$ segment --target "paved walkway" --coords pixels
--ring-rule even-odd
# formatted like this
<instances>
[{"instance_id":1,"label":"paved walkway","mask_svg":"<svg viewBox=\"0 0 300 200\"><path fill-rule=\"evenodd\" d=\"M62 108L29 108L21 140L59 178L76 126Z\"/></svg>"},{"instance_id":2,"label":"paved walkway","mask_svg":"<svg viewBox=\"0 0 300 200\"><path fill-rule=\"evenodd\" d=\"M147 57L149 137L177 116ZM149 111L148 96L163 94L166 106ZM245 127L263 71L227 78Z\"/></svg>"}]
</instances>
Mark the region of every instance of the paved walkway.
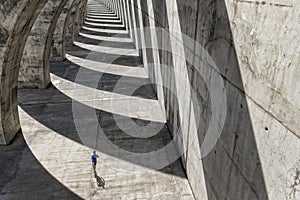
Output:
<instances>
[{"instance_id":1,"label":"paved walkway","mask_svg":"<svg viewBox=\"0 0 300 200\"><path fill-rule=\"evenodd\" d=\"M67 48L67 62L51 62L51 74L52 84L47 90L36 90L24 89L19 91L20 115L23 133L19 134L12 145L7 147L0 147L0 199L152 199L194 199L179 160L161 169L156 169L165 163L172 162L170 152L159 150L170 144L171 138L165 123L165 115L158 102L137 53L124 27L114 13L104 6L90 2L88 14L83 28L74 45ZM100 156L97 167L98 182L101 176L105 181L105 189L98 186L97 181L93 173L90 159L91 153L95 149ZM161 152L156 157L148 154L157 152Z\"/></svg>"}]
</instances>

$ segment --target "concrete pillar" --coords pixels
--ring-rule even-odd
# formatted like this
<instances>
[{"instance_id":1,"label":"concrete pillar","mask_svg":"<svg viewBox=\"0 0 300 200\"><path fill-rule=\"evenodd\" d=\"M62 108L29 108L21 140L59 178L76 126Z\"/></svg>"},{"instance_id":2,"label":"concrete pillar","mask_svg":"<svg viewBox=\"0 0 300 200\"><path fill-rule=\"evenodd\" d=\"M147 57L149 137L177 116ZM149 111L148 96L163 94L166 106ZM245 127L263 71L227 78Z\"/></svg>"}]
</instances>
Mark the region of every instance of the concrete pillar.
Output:
<instances>
[{"instance_id":1,"label":"concrete pillar","mask_svg":"<svg viewBox=\"0 0 300 200\"><path fill-rule=\"evenodd\" d=\"M114 8L115 13L118 18L119 16L118 11L118 7L117 0L113 0L112 3L112 5Z\"/></svg>"},{"instance_id":2,"label":"concrete pillar","mask_svg":"<svg viewBox=\"0 0 300 200\"><path fill-rule=\"evenodd\" d=\"M59 18L57 22L56 28L54 32L52 46L52 60L57 61L61 61L65 59L65 47L66 43L71 44L73 43L75 33L73 33L73 30L77 30L77 34L78 33L84 22L84 21L86 14L86 7L87 1L85 0L80 2L77 0L69 0L62 11ZM78 19L77 28L73 21L73 14L71 13L77 6L78 8L78 16L77 14ZM65 41L67 40L68 42Z\"/></svg>"},{"instance_id":3,"label":"concrete pillar","mask_svg":"<svg viewBox=\"0 0 300 200\"><path fill-rule=\"evenodd\" d=\"M125 11L123 3L123 0L119 0L121 15L122 23L126 29Z\"/></svg>"},{"instance_id":4,"label":"concrete pillar","mask_svg":"<svg viewBox=\"0 0 300 200\"><path fill-rule=\"evenodd\" d=\"M85 19L85 15L84 13L86 9L87 0L82 0L78 2L78 6L76 7L75 14L74 32L74 35L75 37L78 36L79 33L83 23Z\"/></svg>"},{"instance_id":5,"label":"concrete pillar","mask_svg":"<svg viewBox=\"0 0 300 200\"><path fill-rule=\"evenodd\" d=\"M73 44L75 39L76 33L75 34L77 27L76 28L75 23L76 11L79 6L80 2L80 0L75 0L75 2L72 6L69 13L68 14L65 25L64 30L65 40L65 45L63 46L64 49L66 45L71 45ZM65 52L65 49L62 51Z\"/></svg>"},{"instance_id":6,"label":"concrete pillar","mask_svg":"<svg viewBox=\"0 0 300 200\"><path fill-rule=\"evenodd\" d=\"M133 28L132 21L132 16L130 10L129 0L125 0L126 7L126 11L127 15L128 26L130 37L134 43L134 37L133 33L134 35L133 30L134 32Z\"/></svg>"},{"instance_id":7,"label":"concrete pillar","mask_svg":"<svg viewBox=\"0 0 300 200\"><path fill-rule=\"evenodd\" d=\"M117 4L117 8L118 16L122 22L123 26L124 25L123 16L122 15L122 11L121 7L120 0L116 0Z\"/></svg>"},{"instance_id":8,"label":"concrete pillar","mask_svg":"<svg viewBox=\"0 0 300 200\"><path fill-rule=\"evenodd\" d=\"M66 44L71 45L74 43L74 30L75 12L71 10L67 19L66 30L65 38Z\"/></svg>"},{"instance_id":9,"label":"concrete pillar","mask_svg":"<svg viewBox=\"0 0 300 200\"><path fill-rule=\"evenodd\" d=\"M124 15L123 13L124 18L124 22L126 30L129 30L128 16L127 9L127 3L126 5L127 0L122 0L123 11Z\"/></svg>"},{"instance_id":10,"label":"concrete pillar","mask_svg":"<svg viewBox=\"0 0 300 200\"><path fill-rule=\"evenodd\" d=\"M67 0L59 0L61 1L54 0L50 0L45 6L39 16L33 27L26 43L25 49L24 49L19 78L19 87L42 88L46 88L50 82L50 70L49 61L50 49L46 49L51 45L52 40L52 36L59 16Z\"/></svg>"},{"instance_id":11,"label":"concrete pillar","mask_svg":"<svg viewBox=\"0 0 300 200\"><path fill-rule=\"evenodd\" d=\"M106 0L106 3L109 8L114 12L115 12L115 10L113 4L113 0Z\"/></svg>"},{"instance_id":12,"label":"concrete pillar","mask_svg":"<svg viewBox=\"0 0 300 200\"><path fill-rule=\"evenodd\" d=\"M53 35L52 50L52 54L51 59L54 61L61 61L65 59L65 47L64 49L65 41L65 35L64 30L67 19L68 13L69 15L70 10L74 3L76 3L76 0L69 0L66 4L61 13L58 19L55 30Z\"/></svg>"},{"instance_id":13,"label":"concrete pillar","mask_svg":"<svg viewBox=\"0 0 300 200\"><path fill-rule=\"evenodd\" d=\"M141 5L140 0L136 0L137 4L137 9L138 17L137 22L139 25L139 29L138 33L139 33L141 39L140 43L141 45L140 47L141 51L140 51L142 55L141 55L143 63L146 73L148 73L148 67L147 58L146 47L144 31L143 18L141 7Z\"/></svg>"},{"instance_id":14,"label":"concrete pillar","mask_svg":"<svg viewBox=\"0 0 300 200\"><path fill-rule=\"evenodd\" d=\"M129 8L130 10L132 22L133 27L134 39L134 44L137 50L138 48L139 50L139 40L137 30L137 26L136 15L134 7L134 0L129 0L130 2L130 8Z\"/></svg>"},{"instance_id":15,"label":"concrete pillar","mask_svg":"<svg viewBox=\"0 0 300 200\"><path fill-rule=\"evenodd\" d=\"M158 43L157 34L155 23L155 18L153 4L152 0L147 0L148 11L149 19L149 24L151 39L152 44L151 44L153 56L154 71L155 81L153 79L152 82L154 82L157 84L156 88L158 100L162 108L162 110L165 110L165 103L163 89L162 75L161 70L161 66L160 68L161 63L159 55Z\"/></svg>"},{"instance_id":16,"label":"concrete pillar","mask_svg":"<svg viewBox=\"0 0 300 200\"><path fill-rule=\"evenodd\" d=\"M13 2L8 1L7 4L1 5L5 8L0 10L0 16L6 16L8 17L3 17L0 26L1 34L0 47L0 92L0 144L9 144L20 129L20 125L18 112L17 93L18 76L22 54L27 38L34 23L40 12L46 3L48 1L33 1L25 0L19 2L17 7ZM9 10L9 18L5 11Z\"/></svg>"},{"instance_id":17,"label":"concrete pillar","mask_svg":"<svg viewBox=\"0 0 300 200\"><path fill-rule=\"evenodd\" d=\"M82 7L81 5L81 9L80 13L81 11L80 16L81 14L80 19L80 24L79 25L81 29L83 25L86 17L87 11L87 1L89 0L84 0L83 3Z\"/></svg>"},{"instance_id":18,"label":"concrete pillar","mask_svg":"<svg viewBox=\"0 0 300 200\"><path fill-rule=\"evenodd\" d=\"M181 27L176 0L169 0L166 4L167 15L168 19L168 24L170 37L170 41L174 71L175 85L177 94L176 95L178 101L178 105L180 118L180 123L182 138L182 146L185 150L189 148L188 144L189 140L193 138L197 139L197 137L190 137L190 134L196 134L197 130L194 106L191 102L192 100L191 88L189 78L187 65L186 65L184 45L182 36ZM188 156L190 156L189 153L193 154L195 164L187 164L185 165L188 178L190 178L190 182L191 186L197 195L197 199L208 199L207 195L204 172L201 156L200 149L197 144L193 149L195 151L190 151L184 152L184 162L187 162ZM195 174L197 174L197 180L194 179ZM200 142L195 142L198 144Z\"/></svg>"}]
</instances>

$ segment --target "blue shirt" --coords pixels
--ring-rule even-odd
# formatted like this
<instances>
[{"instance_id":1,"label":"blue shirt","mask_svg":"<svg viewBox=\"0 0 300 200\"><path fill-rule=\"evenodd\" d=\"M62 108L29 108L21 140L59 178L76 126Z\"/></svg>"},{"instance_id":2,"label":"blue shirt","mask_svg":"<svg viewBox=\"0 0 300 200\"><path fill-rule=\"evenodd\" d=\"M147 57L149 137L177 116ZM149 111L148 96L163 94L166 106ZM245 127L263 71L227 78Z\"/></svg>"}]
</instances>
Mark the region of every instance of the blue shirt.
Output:
<instances>
[{"instance_id":1,"label":"blue shirt","mask_svg":"<svg viewBox=\"0 0 300 200\"><path fill-rule=\"evenodd\" d=\"M95 163L97 162L97 158L99 158L99 156L95 154L93 154L92 157L92 162Z\"/></svg>"}]
</instances>

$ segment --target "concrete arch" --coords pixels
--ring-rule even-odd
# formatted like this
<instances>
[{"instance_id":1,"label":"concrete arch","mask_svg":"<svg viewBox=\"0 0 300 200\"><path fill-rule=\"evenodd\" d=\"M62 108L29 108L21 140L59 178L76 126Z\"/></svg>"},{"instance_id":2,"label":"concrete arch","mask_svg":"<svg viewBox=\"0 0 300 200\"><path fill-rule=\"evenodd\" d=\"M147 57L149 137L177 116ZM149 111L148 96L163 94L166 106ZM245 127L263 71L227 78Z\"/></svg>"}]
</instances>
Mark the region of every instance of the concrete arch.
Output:
<instances>
[{"instance_id":1,"label":"concrete arch","mask_svg":"<svg viewBox=\"0 0 300 200\"><path fill-rule=\"evenodd\" d=\"M69 0L61 13L59 18L57 22L56 28L54 32L54 35L52 43L52 56L51 56L53 61L61 61L65 59L65 47L66 43L72 44L74 41L74 36L79 33L79 30L83 23L86 13L86 8L87 0L82 1L74 0ZM78 12L78 23L76 24L74 20L74 11L77 10ZM78 31L76 32L73 31L77 29ZM65 41L67 40L68 42Z\"/></svg>"},{"instance_id":2,"label":"concrete arch","mask_svg":"<svg viewBox=\"0 0 300 200\"><path fill-rule=\"evenodd\" d=\"M79 34L81 26L82 26L85 18L85 9L86 11L87 0L82 0L84 1L79 1L79 3L77 7L76 6L75 18L75 22L74 26L75 30L75 36L77 36Z\"/></svg>"},{"instance_id":3,"label":"concrete arch","mask_svg":"<svg viewBox=\"0 0 300 200\"><path fill-rule=\"evenodd\" d=\"M80 17L79 26L82 27L84 23L87 13L87 4L88 0L84 0L83 3L83 4L80 8L80 10L79 14L80 12Z\"/></svg>"},{"instance_id":4,"label":"concrete arch","mask_svg":"<svg viewBox=\"0 0 300 200\"><path fill-rule=\"evenodd\" d=\"M1 112L0 117L0 144L8 144L13 139L15 135L20 129L20 123L18 111L17 93L18 85L18 80L21 62L23 57L23 63L29 60L34 63L31 68L24 64L21 81L25 87L38 87L45 88L50 81L49 70L50 49L53 33L55 29L58 18L67 0L56 1L38 0L33 0L21 1L19 0L15 2L5 1L0 8L0 16L3 21L0 26L0 71L1 75L0 84L1 89L0 98L0 108ZM25 46L29 44L25 51ZM35 73L37 68L39 73ZM34 33L38 34L33 37ZM43 12L45 15L41 17ZM37 35L38 40L35 40Z\"/></svg>"},{"instance_id":5,"label":"concrete arch","mask_svg":"<svg viewBox=\"0 0 300 200\"><path fill-rule=\"evenodd\" d=\"M46 4L36 21L27 40L25 48L23 53L23 57L21 62L21 66L19 78L19 87L42 88L46 88L50 81L50 68L49 63L50 51L46 49L51 46L52 37L58 18L67 0L60 0L58 1L54 0L50 0Z\"/></svg>"},{"instance_id":6,"label":"concrete arch","mask_svg":"<svg viewBox=\"0 0 300 200\"><path fill-rule=\"evenodd\" d=\"M57 22L59 17L62 12L62 11L66 4L69 0L64 0L63 4L59 9L57 13L57 15L55 15L55 20L52 21L54 22L50 28L51 32L50 30L49 32L46 45L46 50L44 56L44 60L45 64L49 70L47 73L49 75L50 68L49 63L49 62L51 58L51 47L53 39L53 34L55 30L58 25Z\"/></svg>"},{"instance_id":7,"label":"concrete arch","mask_svg":"<svg viewBox=\"0 0 300 200\"><path fill-rule=\"evenodd\" d=\"M65 52L65 50L64 48L66 44L73 44L74 42L74 38L76 34L75 33L75 15L77 8L78 6L79 8L80 0L75 0L72 6L71 7L70 12L68 14L67 18L65 22L64 29L64 34L63 32L64 37L62 38L64 38L62 46L63 48L63 52Z\"/></svg>"},{"instance_id":8,"label":"concrete arch","mask_svg":"<svg viewBox=\"0 0 300 200\"><path fill-rule=\"evenodd\" d=\"M0 71L1 75L0 82L0 107L1 111L0 132L0 144L8 144L13 139L15 135L20 129L20 125L18 112L17 93L18 77L21 59L25 44L30 31L40 12L48 0L20 0L12 2L7 0L2 5L0 8L0 15L2 22L0 25L1 29L0 52Z\"/></svg>"},{"instance_id":9,"label":"concrete arch","mask_svg":"<svg viewBox=\"0 0 300 200\"><path fill-rule=\"evenodd\" d=\"M56 26L56 28L53 35L52 48L52 52L51 59L54 61L61 61L65 59L65 50L63 46L64 46L65 42L65 38L64 31L67 18L69 14L70 10L74 3L76 3L76 0L69 0L65 5L58 19Z\"/></svg>"}]
</instances>

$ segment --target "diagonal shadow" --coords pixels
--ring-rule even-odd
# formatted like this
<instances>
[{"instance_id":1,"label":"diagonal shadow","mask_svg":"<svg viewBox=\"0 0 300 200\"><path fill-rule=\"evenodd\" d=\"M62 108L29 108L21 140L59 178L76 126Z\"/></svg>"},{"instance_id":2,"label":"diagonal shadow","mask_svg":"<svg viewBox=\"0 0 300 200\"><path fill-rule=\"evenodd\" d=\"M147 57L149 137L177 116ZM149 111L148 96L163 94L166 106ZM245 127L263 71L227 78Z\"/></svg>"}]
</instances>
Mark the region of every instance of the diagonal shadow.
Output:
<instances>
[{"instance_id":1,"label":"diagonal shadow","mask_svg":"<svg viewBox=\"0 0 300 200\"><path fill-rule=\"evenodd\" d=\"M204 172L204 176L208 199L268 199L265 181L254 133L244 88L239 64L236 52L225 1L207 0L194 1L178 0L177 3L181 28L182 32L201 44L210 55L220 71L220 75L223 79L225 87L227 99L227 114L221 136L214 148L202 161ZM210 92L200 74L196 72L195 67L202 64L198 63L187 63L190 82L193 88L197 93L197 101L200 102L200 109L195 111L196 115L196 119L199 123L198 132L199 147L201 147L211 119L211 109ZM168 28L168 19L166 9L167 0L153 0L156 26L161 27ZM180 120L178 111L178 106L171 100L175 98L165 93L166 105L170 105L170 109L171 117L168 121L171 127L175 127ZM189 178L193 184L197 179L197 170L190 167L194 165L188 163L200 163L200 160L189 160L189 158L183 157L183 162L186 168L194 172ZM160 50L160 57L163 62L169 66L173 66L171 54ZM192 46L185 46L186 57L199 50ZM170 43L169 38L164 38L164 43ZM193 185L193 190L197 191L198 185ZM195 149L189 149L189 152L196 151ZM165 79L169 76L164 76L165 81L171 81ZM194 100L194 107L197 106ZM143 12L147 11L144 7Z\"/></svg>"},{"instance_id":2,"label":"diagonal shadow","mask_svg":"<svg viewBox=\"0 0 300 200\"><path fill-rule=\"evenodd\" d=\"M116 36L122 38L128 38L129 36L128 34L122 33L113 33L101 32L97 32L85 29L86 28L82 28L80 31L80 32L93 35L98 36L109 36L111 37Z\"/></svg>"},{"instance_id":3,"label":"diagonal shadow","mask_svg":"<svg viewBox=\"0 0 300 200\"><path fill-rule=\"evenodd\" d=\"M150 121L135 119L110 113L95 109L73 100L61 92L51 85L48 89L20 89L19 94L19 99L20 107L34 119L55 132L76 142L94 149L94 141L100 134L100 130L97 131L96 136L91 135L86 137L78 134L74 120L72 108L72 104L80 108L84 113L95 112L96 120L100 125L101 129L109 140L111 142L118 147L129 152L138 153L142 153L155 151L163 147L171 141L171 137L167 128L166 125L157 122L153 122L163 127L158 134L148 138L137 138L127 134L117 125L115 119L118 118L118 121L126 121L130 118L133 122L147 131L147 127L145 127ZM158 171L182 177L186 177L178 160L168 166ZM120 157L120 153L111 150L105 146L97 146L96 150L101 152L124 160L135 164L139 165L142 164L138 161L129 157ZM85 116L81 119L88 122L93 121L92 116ZM158 159L153 162L160 162ZM82 136L84 139L84 144L82 141Z\"/></svg>"},{"instance_id":4,"label":"diagonal shadow","mask_svg":"<svg viewBox=\"0 0 300 200\"><path fill-rule=\"evenodd\" d=\"M113 30L126 30L126 29L125 27L121 27L117 26L119 27L109 26L109 27L101 25L100 23L98 26L97 22L91 22L96 24L95 25L93 24L89 24L85 22L84 21L84 25L85 27L96 28L108 29Z\"/></svg>"},{"instance_id":5,"label":"diagonal shadow","mask_svg":"<svg viewBox=\"0 0 300 200\"><path fill-rule=\"evenodd\" d=\"M131 42L127 42L109 41L101 40L89 38L80 35L74 40L77 42L79 42L94 45L99 45L107 47L112 47L126 49L135 49L132 43ZM68 48L67 49L68 51Z\"/></svg>"},{"instance_id":6,"label":"diagonal shadow","mask_svg":"<svg viewBox=\"0 0 300 200\"><path fill-rule=\"evenodd\" d=\"M106 15L100 14L91 13L87 13L87 16L92 17L97 17L95 18L100 17L102 18L103 17L117 17L117 15L115 14Z\"/></svg>"},{"instance_id":7,"label":"diagonal shadow","mask_svg":"<svg viewBox=\"0 0 300 200\"><path fill-rule=\"evenodd\" d=\"M109 21L105 21L106 24L117 24L121 25L123 23L120 21L115 20L111 20ZM85 21L93 23L100 22L101 20L94 21L92 18L89 18L85 19Z\"/></svg>"},{"instance_id":8,"label":"diagonal shadow","mask_svg":"<svg viewBox=\"0 0 300 200\"><path fill-rule=\"evenodd\" d=\"M98 187L102 187L104 190L105 186L105 181L103 177L98 176L98 175L95 171L95 178L97 182Z\"/></svg>"},{"instance_id":9,"label":"diagonal shadow","mask_svg":"<svg viewBox=\"0 0 300 200\"><path fill-rule=\"evenodd\" d=\"M80 83L79 84L95 89L126 95L130 96L134 96L149 99L157 99L157 96L153 94L153 89L152 85L148 81L148 79L122 76L112 74L102 73L92 70L87 69L69 61L62 62L64 63L58 62L52 62L51 71L55 75L67 80L74 82L76 81L77 74L80 70L81 73L86 75L88 78L84 80L80 79ZM115 89L115 85L118 83L122 77L122 84L126 84L126 86L123 90L119 89ZM99 80L96 88L94 86L94 82L91 82L91 79L95 80Z\"/></svg>"},{"instance_id":10,"label":"diagonal shadow","mask_svg":"<svg viewBox=\"0 0 300 200\"><path fill-rule=\"evenodd\" d=\"M141 60L140 58L136 56L124 55L119 55L107 53L91 51L78 46L73 46L71 47L67 47L68 54L76 57L89 60L103 63L112 64L129 67L140 67L142 68L141 64Z\"/></svg>"},{"instance_id":11,"label":"diagonal shadow","mask_svg":"<svg viewBox=\"0 0 300 200\"><path fill-rule=\"evenodd\" d=\"M99 16L101 17L97 16L99 17L95 16L87 15L87 18L99 20L105 19L103 20L119 20L121 19L117 17L113 17L111 18L112 17L107 17L101 16L103 17Z\"/></svg>"},{"instance_id":12,"label":"diagonal shadow","mask_svg":"<svg viewBox=\"0 0 300 200\"><path fill-rule=\"evenodd\" d=\"M19 132L16 136L14 140L11 145L7 146L0 146L0 192L0 199L28 199L37 200L42 198L45 199L82 199L76 195L63 185L46 171L33 154L27 145L21 132ZM23 187L18 187L21 185Z\"/></svg>"}]
</instances>

